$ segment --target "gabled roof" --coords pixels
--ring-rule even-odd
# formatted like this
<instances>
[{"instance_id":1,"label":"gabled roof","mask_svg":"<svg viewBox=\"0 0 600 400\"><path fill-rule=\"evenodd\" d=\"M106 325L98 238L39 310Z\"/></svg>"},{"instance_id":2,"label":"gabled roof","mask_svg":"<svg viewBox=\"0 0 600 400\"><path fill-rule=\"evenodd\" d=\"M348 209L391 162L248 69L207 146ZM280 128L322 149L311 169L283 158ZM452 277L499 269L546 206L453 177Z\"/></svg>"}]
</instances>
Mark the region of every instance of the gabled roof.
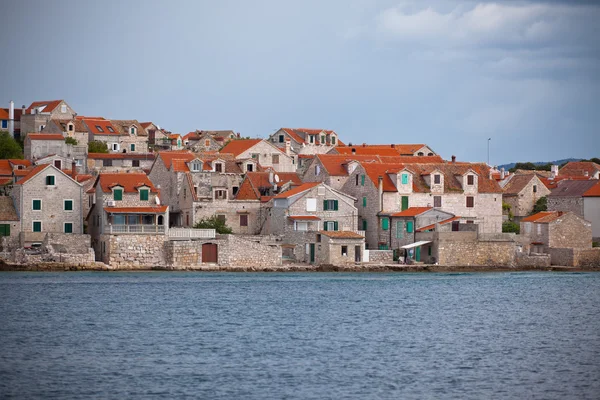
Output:
<instances>
[{"instance_id":1,"label":"gabled roof","mask_svg":"<svg viewBox=\"0 0 600 400\"><path fill-rule=\"evenodd\" d=\"M18 217L14 205L12 197L8 196L0 196L0 221L18 221Z\"/></svg>"},{"instance_id":2,"label":"gabled roof","mask_svg":"<svg viewBox=\"0 0 600 400\"><path fill-rule=\"evenodd\" d=\"M584 180L562 180L558 182L557 187L552 190L549 196L554 197L581 197L589 190L598 183L598 180L591 180L588 179Z\"/></svg>"},{"instance_id":3,"label":"gabled roof","mask_svg":"<svg viewBox=\"0 0 600 400\"><path fill-rule=\"evenodd\" d=\"M600 197L600 181L597 181L597 183L589 189L582 195L585 197Z\"/></svg>"},{"instance_id":4,"label":"gabled roof","mask_svg":"<svg viewBox=\"0 0 600 400\"><path fill-rule=\"evenodd\" d=\"M122 135L130 135L129 129L133 126L135 127L137 132L136 135L139 136L147 136L146 130L141 126L137 120L110 120L112 126Z\"/></svg>"},{"instance_id":5,"label":"gabled roof","mask_svg":"<svg viewBox=\"0 0 600 400\"><path fill-rule=\"evenodd\" d=\"M436 224L433 224L418 228L414 231L418 232L422 232L430 230L435 228ZM439 225L443 225L460 219L460 217L456 216L450 218L437 223Z\"/></svg>"},{"instance_id":6,"label":"gabled roof","mask_svg":"<svg viewBox=\"0 0 600 400\"><path fill-rule=\"evenodd\" d=\"M88 153L88 159L126 159L149 160L155 160L155 153Z\"/></svg>"},{"instance_id":7,"label":"gabled roof","mask_svg":"<svg viewBox=\"0 0 600 400\"><path fill-rule=\"evenodd\" d=\"M547 223L554 221L564 214L562 211L544 211L532 215L525 218L520 221L523 222Z\"/></svg>"},{"instance_id":8,"label":"gabled roof","mask_svg":"<svg viewBox=\"0 0 600 400\"><path fill-rule=\"evenodd\" d=\"M48 113L49 113L53 111L63 100L53 100L51 101L38 101L31 103L31 104L26 110L26 114L31 114L31 111L35 108L45 107L44 108L41 112Z\"/></svg>"},{"instance_id":9,"label":"gabled roof","mask_svg":"<svg viewBox=\"0 0 600 400\"><path fill-rule=\"evenodd\" d=\"M580 161L578 162L569 162L559 170L559 175L582 176L587 172L589 177L591 177L598 171L600 171L600 165L593 162L588 162Z\"/></svg>"},{"instance_id":10,"label":"gabled roof","mask_svg":"<svg viewBox=\"0 0 600 400\"><path fill-rule=\"evenodd\" d=\"M279 199L288 198L298 194L302 193L311 189L316 186L320 185L322 183L320 182L311 182L309 183L305 183L299 186L278 194L278 195L274 196L274 199Z\"/></svg>"},{"instance_id":11,"label":"gabled roof","mask_svg":"<svg viewBox=\"0 0 600 400\"><path fill-rule=\"evenodd\" d=\"M533 174L521 175L514 175L514 174L509 177L509 180L503 189L505 194L510 195L516 195L520 193L537 175Z\"/></svg>"},{"instance_id":12,"label":"gabled roof","mask_svg":"<svg viewBox=\"0 0 600 400\"><path fill-rule=\"evenodd\" d=\"M425 144L400 144L378 145L361 144L363 145L345 146L337 146L336 151L341 154L352 154L354 149L355 154L390 156L396 155L407 156L412 156L420 149L426 146ZM431 157L426 155L424 156L418 156L419 158L424 157ZM419 160L414 162L420 162Z\"/></svg>"},{"instance_id":13,"label":"gabled roof","mask_svg":"<svg viewBox=\"0 0 600 400\"><path fill-rule=\"evenodd\" d=\"M242 183L236 196L236 200L257 200L261 199L261 194L260 190L272 187L273 186L269 181L269 172L248 172L245 177L244 181ZM295 173L285 173L281 172L277 174L280 180L277 186L281 186L291 181L293 186L298 186L303 184L299 176Z\"/></svg>"},{"instance_id":14,"label":"gabled roof","mask_svg":"<svg viewBox=\"0 0 600 400\"><path fill-rule=\"evenodd\" d=\"M88 129L88 131L95 135L107 135L118 136L121 134L116 127L112 125L111 121L105 119L100 117L83 117L80 119L84 122Z\"/></svg>"},{"instance_id":15,"label":"gabled roof","mask_svg":"<svg viewBox=\"0 0 600 400\"><path fill-rule=\"evenodd\" d=\"M392 217L414 217L432 209L432 207L410 207L400 212L397 212L390 215Z\"/></svg>"},{"instance_id":16,"label":"gabled roof","mask_svg":"<svg viewBox=\"0 0 600 400\"><path fill-rule=\"evenodd\" d=\"M19 180L16 184L21 185L25 183L47 168L51 167L51 164L42 164L27 170L23 170L19 171L25 174L23 178Z\"/></svg>"},{"instance_id":17,"label":"gabled roof","mask_svg":"<svg viewBox=\"0 0 600 400\"><path fill-rule=\"evenodd\" d=\"M237 140L233 140L227 143L221 150L221 152L233 154L236 157L242 153L248 150L259 143L263 141L262 139L241 139Z\"/></svg>"},{"instance_id":18,"label":"gabled roof","mask_svg":"<svg viewBox=\"0 0 600 400\"><path fill-rule=\"evenodd\" d=\"M0 108L0 120L8 120L9 118L9 109L5 108Z\"/></svg>"},{"instance_id":19,"label":"gabled roof","mask_svg":"<svg viewBox=\"0 0 600 400\"><path fill-rule=\"evenodd\" d=\"M194 159L195 158L194 154L187 150L181 150L179 151L163 151L159 152L157 157L161 159L168 170L172 169L173 161L176 160L182 160L184 164ZM189 171L189 167L186 171L187 166L183 170L177 172L182 172ZM177 167L181 166L182 163L176 162Z\"/></svg>"},{"instance_id":20,"label":"gabled roof","mask_svg":"<svg viewBox=\"0 0 600 400\"><path fill-rule=\"evenodd\" d=\"M107 193L111 192L113 187L118 186L122 186L125 193L131 193L138 192L138 188L144 186L149 187L152 193L159 193L145 173L129 172L127 173L100 173L98 176L96 181L93 186L95 188L99 183L103 192Z\"/></svg>"},{"instance_id":21,"label":"gabled roof","mask_svg":"<svg viewBox=\"0 0 600 400\"><path fill-rule=\"evenodd\" d=\"M32 133L27 135L28 140L59 140L64 141L65 139L62 134L34 134Z\"/></svg>"}]
</instances>

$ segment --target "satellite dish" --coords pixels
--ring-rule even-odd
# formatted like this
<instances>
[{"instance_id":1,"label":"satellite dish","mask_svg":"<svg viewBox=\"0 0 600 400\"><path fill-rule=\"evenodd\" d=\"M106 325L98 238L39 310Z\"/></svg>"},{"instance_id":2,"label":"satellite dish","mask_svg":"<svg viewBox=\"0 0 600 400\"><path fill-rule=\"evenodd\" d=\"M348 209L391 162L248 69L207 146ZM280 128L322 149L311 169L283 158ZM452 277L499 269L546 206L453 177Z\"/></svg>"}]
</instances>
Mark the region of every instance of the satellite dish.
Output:
<instances>
[{"instance_id":1,"label":"satellite dish","mask_svg":"<svg viewBox=\"0 0 600 400\"><path fill-rule=\"evenodd\" d=\"M280 179L278 175L276 173L274 176L275 183L279 183Z\"/></svg>"},{"instance_id":2,"label":"satellite dish","mask_svg":"<svg viewBox=\"0 0 600 400\"><path fill-rule=\"evenodd\" d=\"M160 200L159 196L155 196L155 203L158 205L160 205Z\"/></svg>"}]
</instances>

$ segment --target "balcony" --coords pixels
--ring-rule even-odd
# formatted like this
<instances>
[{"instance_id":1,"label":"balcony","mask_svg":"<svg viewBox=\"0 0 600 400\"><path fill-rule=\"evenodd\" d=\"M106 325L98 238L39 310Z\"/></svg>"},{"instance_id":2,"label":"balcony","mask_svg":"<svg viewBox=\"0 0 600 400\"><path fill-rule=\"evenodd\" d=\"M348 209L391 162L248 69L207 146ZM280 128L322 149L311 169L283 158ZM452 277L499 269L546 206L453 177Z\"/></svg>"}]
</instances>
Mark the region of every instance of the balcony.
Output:
<instances>
[{"instance_id":1,"label":"balcony","mask_svg":"<svg viewBox=\"0 0 600 400\"><path fill-rule=\"evenodd\" d=\"M105 232L109 234L165 234L165 229L164 225L106 225L105 228Z\"/></svg>"},{"instance_id":2,"label":"balcony","mask_svg":"<svg viewBox=\"0 0 600 400\"><path fill-rule=\"evenodd\" d=\"M180 240L203 239L213 239L216 237L216 233L215 229L204 229L182 228L170 228L168 234L170 240Z\"/></svg>"}]
</instances>

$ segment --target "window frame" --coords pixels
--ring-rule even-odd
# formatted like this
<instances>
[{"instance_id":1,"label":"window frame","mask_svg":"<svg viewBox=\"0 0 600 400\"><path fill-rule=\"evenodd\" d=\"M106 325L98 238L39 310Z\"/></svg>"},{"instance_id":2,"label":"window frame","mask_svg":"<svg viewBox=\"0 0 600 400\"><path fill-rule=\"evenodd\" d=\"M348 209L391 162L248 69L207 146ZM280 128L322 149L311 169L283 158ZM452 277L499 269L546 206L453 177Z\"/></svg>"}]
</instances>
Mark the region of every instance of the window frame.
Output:
<instances>
[{"instance_id":1,"label":"window frame","mask_svg":"<svg viewBox=\"0 0 600 400\"><path fill-rule=\"evenodd\" d=\"M74 210L74 200L72 199L63 199L63 211L73 212ZM67 209L67 202L70 202L70 209Z\"/></svg>"},{"instance_id":2,"label":"window frame","mask_svg":"<svg viewBox=\"0 0 600 400\"><path fill-rule=\"evenodd\" d=\"M248 214L240 214L239 217L239 223L240 227L248 227Z\"/></svg>"},{"instance_id":3,"label":"window frame","mask_svg":"<svg viewBox=\"0 0 600 400\"><path fill-rule=\"evenodd\" d=\"M32 223L32 232L43 232L43 221L39 220L33 220ZM37 230L35 229L36 223L39 223L39 230Z\"/></svg>"},{"instance_id":4,"label":"window frame","mask_svg":"<svg viewBox=\"0 0 600 400\"><path fill-rule=\"evenodd\" d=\"M121 187L117 187L112 189L113 193L113 200L116 201L122 201L124 189ZM117 198L117 193L119 193L119 198Z\"/></svg>"},{"instance_id":5,"label":"window frame","mask_svg":"<svg viewBox=\"0 0 600 400\"><path fill-rule=\"evenodd\" d=\"M433 196L434 202L434 207L438 208L442 207L442 196L436 195L437 196Z\"/></svg>"},{"instance_id":6,"label":"window frame","mask_svg":"<svg viewBox=\"0 0 600 400\"><path fill-rule=\"evenodd\" d=\"M434 174L434 184L441 184L441 174Z\"/></svg>"},{"instance_id":7,"label":"window frame","mask_svg":"<svg viewBox=\"0 0 600 400\"><path fill-rule=\"evenodd\" d=\"M63 233L68 234L72 234L73 232L73 222L64 222L63 225ZM70 232L67 232L67 228L66 230L67 225L70 225Z\"/></svg>"},{"instance_id":8,"label":"window frame","mask_svg":"<svg viewBox=\"0 0 600 400\"><path fill-rule=\"evenodd\" d=\"M149 201L149 195L150 190L147 188L140 188L139 191L139 197L140 201ZM142 198L145 197L147 198Z\"/></svg>"},{"instance_id":9,"label":"window frame","mask_svg":"<svg viewBox=\"0 0 600 400\"><path fill-rule=\"evenodd\" d=\"M42 199L32 199L32 211L42 211ZM35 206L35 202L39 202L39 209L36 209Z\"/></svg>"},{"instance_id":10,"label":"window frame","mask_svg":"<svg viewBox=\"0 0 600 400\"><path fill-rule=\"evenodd\" d=\"M466 196L466 207L469 208L474 208L474 196Z\"/></svg>"},{"instance_id":11,"label":"window frame","mask_svg":"<svg viewBox=\"0 0 600 400\"><path fill-rule=\"evenodd\" d=\"M56 186L56 176L53 174L49 175L46 175L46 180L45 178L46 184L46 186ZM48 182L51 181L51 183Z\"/></svg>"},{"instance_id":12,"label":"window frame","mask_svg":"<svg viewBox=\"0 0 600 400\"><path fill-rule=\"evenodd\" d=\"M473 186L475 183L474 175L472 174L468 174L467 177L467 185L469 186Z\"/></svg>"}]
</instances>

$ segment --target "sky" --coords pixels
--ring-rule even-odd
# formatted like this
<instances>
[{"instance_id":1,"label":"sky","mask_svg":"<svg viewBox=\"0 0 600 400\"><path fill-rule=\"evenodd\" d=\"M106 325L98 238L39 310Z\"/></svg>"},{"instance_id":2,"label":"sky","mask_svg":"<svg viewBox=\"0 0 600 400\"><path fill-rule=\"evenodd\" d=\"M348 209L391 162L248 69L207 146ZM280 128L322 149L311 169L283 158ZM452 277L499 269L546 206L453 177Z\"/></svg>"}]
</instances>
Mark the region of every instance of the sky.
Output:
<instances>
[{"instance_id":1,"label":"sky","mask_svg":"<svg viewBox=\"0 0 600 400\"><path fill-rule=\"evenodd\" d=\"M570 157L583 158L600 157L600 1L437 1L371 0L135 1L23 1L0 4L3 61L0 65L0 105L5 108L12 99L18 107L40 100L64 99L80 115L153 122L173 132L184 134L193 130L231 129L249 137L266 137L281 127L334 129L345 143L426 143L447 160L453 155L464 161L487 161L488 144L491 165L520 161L548 161Z\"/></svg>"}]
</instances>

